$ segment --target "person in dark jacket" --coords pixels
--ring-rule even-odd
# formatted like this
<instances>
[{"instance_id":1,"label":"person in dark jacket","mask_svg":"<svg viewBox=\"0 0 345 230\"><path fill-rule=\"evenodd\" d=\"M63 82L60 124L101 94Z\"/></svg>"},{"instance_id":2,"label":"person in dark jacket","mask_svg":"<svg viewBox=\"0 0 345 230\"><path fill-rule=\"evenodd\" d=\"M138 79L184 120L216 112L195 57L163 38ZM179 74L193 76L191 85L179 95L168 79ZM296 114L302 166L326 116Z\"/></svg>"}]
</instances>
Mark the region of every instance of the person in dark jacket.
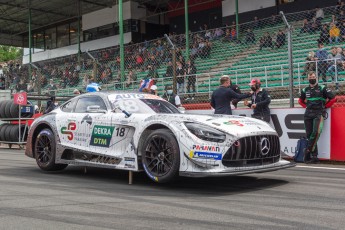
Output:
<instances>
[{"instance_id":1,"label":"person in dark jacket","mask_svg":"<svg viewBox=\"0 0 345 230\"><path fill-rule=\"evenodd\" d=\"M231 88L235 93L240 94L241 94L241 91L238 85L232 83L231 78L230 80L230 84L229 88ZM234 107L237 108L237 105L240 100L241 99L233 99L231 102Z\"/></svg>"},{"instance_id":2,"label":"person in dark jacket","mask_svg":"<svg viewBox=\"0 0 345 230\"><path fill-rule=\"evenodd\" d=\"M235 92L230 88L229 89L230 84L230 80L229 76L225 75L223 75L220 79L220 87L213 92L211 98L211 105L215 110L215 114L221 114L232 115L232 112L230 104L233 99L242 99L247 98L251 96L251 93L243 94L238 94Z\"/></svg>"},{"instance_id":3,"label":"person in dark jacket","mask_svg":"<svg viewBox=\"0 0 345 230\"><path fill-rule=\"evenodd\" d=\"M56 101L56 100L55 96L52 96L48 102L47 100L47 106L45 111L44 114L46 114L50 112L56 108L58 104Z\"/></svg>"},{"instance_id":4,"label":"person in dark jacket","mask_svg":"<svg viewBox=\"0 0 345 230\"><path fill-rule=\"evenodd\" d=\"M318 163L319 161L317 157L318 153L317 148L317 142L319 138L322 131L323 125L325 108L330 108L336 101L334 93L330 89L323 85L318 84L315 72L312 71L308 73L309 86L303 89L299 98L299 104L306 109L304 116L304 121L308 142L308 146L304 155L304 163Z\"/></svg>"},{"instance_id":5,"label":"person in dark jacket","mask_svg":"<svg viewBox=\"0 0 345 230\"><path fill-rule=\"evenodd\" d=\"M165 87L165 91L167 91L163 94L162 98L166 100L172 104L177 107L180 107L181 105L181 101L179 96L173 93L173 87L170 85L169 85Z\"/></svg>"},{"instance_id":6,"label":"person in dark jacket","mask_svg":"<svg viewBox=\"0 0 345 230\"><path fill-rule=\"evenodd\" d=\"M250 85L251 89L254 92L251 96L251 102L245 101L245 105L253 109L253 112L252 117L255 118L265 121L269 123L270 121L270 112L269 105L271 101L270 95L269 95L267 90L261 88L261 84L260 79L252 79L249 85Z\"/></svg>"}]
</instances>

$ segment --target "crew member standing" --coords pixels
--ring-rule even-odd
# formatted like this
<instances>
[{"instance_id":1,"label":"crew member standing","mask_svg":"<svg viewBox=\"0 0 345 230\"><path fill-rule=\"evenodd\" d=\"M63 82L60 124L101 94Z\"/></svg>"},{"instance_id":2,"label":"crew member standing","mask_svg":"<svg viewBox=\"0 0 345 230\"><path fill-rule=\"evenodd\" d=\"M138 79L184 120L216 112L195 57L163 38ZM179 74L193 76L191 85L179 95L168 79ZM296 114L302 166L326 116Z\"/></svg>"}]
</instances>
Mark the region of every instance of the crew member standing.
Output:
<instances>
[{"instance_id":1,"label":"crew member standing","mask_svg":"<svg viewBox=\"0 0 345 230\"><path fill-rule=\"evenodd\" d=\"M173 93L173 88L170 84L169 86L166 86L165 90L167 91L163 94L162 98L166 100L177 107L181 107L181 101L179 96Z\"/></svg>"},{"instance_id":2,"label":"crew member standing","mask_svg":"<svg viewBox=\"0 0 345 230\"><path fill-rule=\"evenodd\" d=\"M230 88L229 89L230 84L230 80L229 76L225 75L223 75L220 79L220 87L213 92L212 94L211 101L211 105L215 110L215 114L223 114L232 115L232 112L230 104L233 99L243 99L251 96L251 93L243 94L238 94L235 92Z\"/></svg>"},{"instance_id":3,"label":"crew member standing","mask_svg":"<svg viewBox=\"0 0 345 230\"><path fill-rule=\"evenodd\" d=\"M304 163L318 163L319 161L317 157L318 153L317 148L317 142L319 138L322 131L324 119L325 108L331 107L336 101L335 96L331 90L325 86L318 84L315 72L309 72L308 75L309 86L308 86L302 90L299 100L299 104L306 109L304 116L304 121L308 142L308 146L304 155Z\"/></svg>"},{"instance_id":4,"label":"crew member standing","mask_svg":"<svg viewBox=\"0 0 345 230\"><path fill-rule=\"evenodd\" d=\"M270 95L269 95L267 90L261 88L261 84L260 79L252 79L250 84L249 84L253 93L251 96L251 102L245 101L244 102L245 105L253 109L253 112L252 117L258 119L265 121L269 123L270 121L270 112L269 105L271 101Z\"/></svg>"}]
</instances>

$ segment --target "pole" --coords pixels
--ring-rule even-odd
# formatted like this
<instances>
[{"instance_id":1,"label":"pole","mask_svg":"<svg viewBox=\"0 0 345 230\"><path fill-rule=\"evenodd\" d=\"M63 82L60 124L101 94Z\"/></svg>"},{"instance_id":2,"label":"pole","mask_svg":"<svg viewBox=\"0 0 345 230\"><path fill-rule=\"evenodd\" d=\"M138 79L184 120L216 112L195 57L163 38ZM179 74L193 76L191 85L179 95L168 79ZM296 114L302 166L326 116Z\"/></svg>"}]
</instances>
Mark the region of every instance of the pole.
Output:
<instances>
[{"instance_id":1,"label":"pole","mask_svg":"<svg viewBox=\"0 0 345 230\"><path fill-rule=\"evenodd\" d=\"M189 59L189 24L188 7L188 0L184 0L185 12L185 34L186 40L185 38L186 44L186 49L185 51L186 59Z\"/></svg>"},{"instance_id":2,"label":"pole","mask_svg":"<svg viewBox=\"0 0 345 230\"><path fill-rule=\"evenodd\" d=\"M120 65L121 77L121 81L122 83L125 79L124 72L125 67L124 69L124 42L123 19L123 0L120 0L118 1L119 5L119 25L120 43Z\"/></svg>"},{"instance_id":3,"label":"pole","mask_svg":"<svg viewBox=\"0 0 345 230\"><path fill-rule=\"evenodd\" d=\"M81 9L81 5L80 0L77 0L78 14L78 64L80 67L80 61L81 51L80 36L81 30L80 25Z\"/></svg>"},{"instance_id":4,"label":"pole","mask_svg":"<svg viewBox=\"0 0 345 230\"><path fill-rule=\"evenodd\" d=\"M164 35L171 47L172 57L173 76L173 91L176 95L177 93L177 89L176 85L177 87L176 74L176 51L175 46L172 42L170 38L169 38L167 34L164 34Z\"/></svg>"},{"instance_id":5,"label":"pole","mask_svg":"<svg viewBox=\"0 0 345 230\"><path fill-rule=\"evenodd\" d=\"M287 28L288 34L287 33L288 43L288 53L289 79L289 88L290 104L290 108L293 108L294 106L294 100L293 89L294 85L293 72L293 56L292 37L292 29L287 20L283 12L281 11L280 10L280 15L281 15L284 22Z\"/></svg>"},{"instance_id":6,"label":"pole","mask_svg":"<svg viewBox=\"0 0 345 230\"><path fill-rule=\"evenodd\" d=\"M239 24L238 9L238 0L236 0L236 34L237 40L239 37Z\"/></svg>"},{"instance_id":7,"label":"pole","mask_svg":"<svg viewBox=\"0 0 345 230\"><path fill-rule=\"evenodd\" d=\"M31 22L31 0L28 0L29 16L28 21L29 33L28 37L29 36L29 66L28 70L29 72L29 77L31 81L32 70L31 66L32 60L32 39ZM36 80L36 87L38 82L37 81L37 77Z\"/></svg>"}]
</instances>

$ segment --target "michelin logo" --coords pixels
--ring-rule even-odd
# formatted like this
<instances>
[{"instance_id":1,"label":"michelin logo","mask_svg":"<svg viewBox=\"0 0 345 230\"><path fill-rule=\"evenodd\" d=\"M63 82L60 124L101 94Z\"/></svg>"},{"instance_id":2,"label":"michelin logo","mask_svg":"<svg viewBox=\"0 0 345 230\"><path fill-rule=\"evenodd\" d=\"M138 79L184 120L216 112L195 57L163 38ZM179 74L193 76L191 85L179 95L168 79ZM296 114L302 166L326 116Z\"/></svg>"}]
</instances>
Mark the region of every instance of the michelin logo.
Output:
<instances>
[{"instance_id":1,"label":"michelin logo","mask_svg":"<svg viewBox=\"0 0 345 230\"><path fill-rule=\"evenodd\" d=\"M206 159L221 160L222 158L222 154L207 152L194 151L190 151L190 157L193 158Z\"/></svg>"}]
</instances>

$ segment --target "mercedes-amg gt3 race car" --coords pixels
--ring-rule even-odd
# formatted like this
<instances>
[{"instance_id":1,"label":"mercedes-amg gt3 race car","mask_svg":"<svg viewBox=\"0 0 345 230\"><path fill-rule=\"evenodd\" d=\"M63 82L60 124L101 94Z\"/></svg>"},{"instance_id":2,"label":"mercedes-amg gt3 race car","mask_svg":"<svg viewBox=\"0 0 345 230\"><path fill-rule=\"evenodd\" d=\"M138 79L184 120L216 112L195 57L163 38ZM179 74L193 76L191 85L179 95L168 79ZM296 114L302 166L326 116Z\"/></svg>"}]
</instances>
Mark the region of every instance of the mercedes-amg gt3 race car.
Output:
<instances>
[{"instance_id":1,"label":"mercedes-amg gt3 race car","mask_svg":"<svg viewBox=\"0 0 345 230\"><path fill-rule=\"evenodd\" d=\"M62 170L69 164L74 165L100 167L136 171L143 171L154 181L162 183L170 181L178 176L202 177L207 176L222 176L271 171L295 166L294 164L281 159L280 144L278 134L266 123L256 119L238 116L218 115L199 115L185 114L168 102L155 95L135 93L98 92L81 95L71 99L50 113L35 120L30 129L27 141L26 155L35 159L40 168L47 171Z\"/></svg>"}]
</instances>

